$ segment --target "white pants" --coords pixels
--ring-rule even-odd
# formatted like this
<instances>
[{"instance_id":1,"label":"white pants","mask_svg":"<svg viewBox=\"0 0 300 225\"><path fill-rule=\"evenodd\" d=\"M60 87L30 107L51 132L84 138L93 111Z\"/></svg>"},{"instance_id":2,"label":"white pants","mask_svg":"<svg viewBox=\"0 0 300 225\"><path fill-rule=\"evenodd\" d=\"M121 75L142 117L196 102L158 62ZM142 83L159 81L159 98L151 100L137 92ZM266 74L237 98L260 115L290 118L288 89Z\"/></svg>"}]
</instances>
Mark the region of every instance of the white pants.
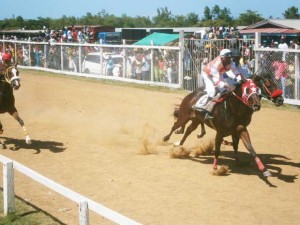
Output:
<instances>
[{"instance_id":1,"label":"white pants","mask_svg":"<svg viewBox=\"0 0 300 225\"><path fill-rule=\"evenodd\" d=\"M199 98L195 105L195 108L203 108L207 102L209 97L212 98L216 95L216 90L212 80L211 76L209 76L205 73L203 71L202 75L205 85L205 90L207 94L206 94Z\"/></svg>"}]
</instances>

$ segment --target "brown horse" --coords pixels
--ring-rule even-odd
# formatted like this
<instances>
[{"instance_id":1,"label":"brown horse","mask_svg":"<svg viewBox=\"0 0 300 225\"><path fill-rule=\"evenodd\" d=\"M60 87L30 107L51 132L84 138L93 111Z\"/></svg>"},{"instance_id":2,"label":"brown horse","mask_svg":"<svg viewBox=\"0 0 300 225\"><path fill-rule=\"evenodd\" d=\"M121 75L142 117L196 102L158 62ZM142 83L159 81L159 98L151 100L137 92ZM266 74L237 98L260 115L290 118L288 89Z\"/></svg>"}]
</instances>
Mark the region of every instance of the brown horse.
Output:
<instances>
[{"instance_id":1,"label":"brown horse","mask_svg":"<svg viewBox=\"0 0 300 225\"><path fill-rule=\"evenodd\" d=\"M191 111L191 102L195 102L196 99L205 93L204 91L200 89L191 93L185 97L180 106L178 115L178 119L173 126L170 133L163 138L163 141L167 141L175 130L186 124L188 120L193 121L187 129L181 141L176 145L182 145L186 139L198 126L200 123L204 128L204 123L208 126L216 130L217 132L215 140L215 157L213 165L213 169L217 169L218 159L220 152L220 147L224 137L231 135L232 137L234 150L236 153L238 149L239 139L241 138L245 146L250 153L254 157L260 171L262 171L265 176L270 176L271 174L265 167L257 155L251 143L249 134L246 127L250 124L253 112L259 110L261 105L260 104L259 89L255 84L253 80L246 80L244 84L237 86L236 90L222 97L223 101L216 104L213 114L212 122L204 119L204 115L197 112L188 113L184 116L179 117L180 110L183 112Z\"/></svg>"},{"instance_id":2,"label":"brown horse","mask_svg":"<svg viewBox=\"0 0 300 225\"><path fill-rule=\"evenodd\" d=\"M200 88L189 94L183 99L179 108L174 110L174 115L177 119L177 121L174 125L169 137L167 136L163 139L167 138L169 139L174 130L176 134L183 134L184 132L186 123L196 116L193 107L198 99L205 94L204 88ZM284 100L282 96L282 90L278 89L277 85L269 74L261 74L252 76L252 79L257 86L262 90L260 96L263 97L272 102L277 106L283 105ZM204 123L200 123L201 127L201 132L196 136L199 138L203 137L206 133ZM223 142L229 144L229 142L225 141Z\"/></svg>"},{"instance_id":3,"label":"brown horse","mask_svg":"<svg viewBox=\"0 0 300 225\"><path fill-rule=\"evenodd\" d=\"M10 66L5 70L2 78L0 81L0 112L1 114L5 113L9 113L16 120L17 120L20 125L23 129L25 136L25 140L27 144L31 144L31 140L24 124L23 120L21 119L15 106L15 99L13 94L13 90L18 90L20 87L20 81L19 72L17 68L17 64L15 63L14 65ZM2 135L3 131L3 129L2 124L0 121L0 132ZM3 143L1 147L4 147Z\"/></svg>"}]
</instances>

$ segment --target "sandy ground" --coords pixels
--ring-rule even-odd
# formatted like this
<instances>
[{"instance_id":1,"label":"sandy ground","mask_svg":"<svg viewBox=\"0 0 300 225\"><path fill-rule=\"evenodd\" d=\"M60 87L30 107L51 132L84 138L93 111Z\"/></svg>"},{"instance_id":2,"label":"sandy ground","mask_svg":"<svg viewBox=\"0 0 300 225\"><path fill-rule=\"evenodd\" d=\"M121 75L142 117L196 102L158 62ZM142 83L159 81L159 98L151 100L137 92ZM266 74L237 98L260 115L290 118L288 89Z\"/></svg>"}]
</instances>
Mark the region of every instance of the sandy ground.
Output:
<instances>
[{"instance_id":1,"label":"sandy ground","mask_svg":"<svg viewBox=\"0 0 300 225\"><path fill-rule=\"evenodd\" d=\"M115 86L90 81L73 79L63 76L48 76L22 70L22 88L15 93L17 107L24 121L33 141L32 145L26 146L21 128L8 114L0 115L5 130L2 139L7 145L8 149L0 150L1 154L19 162L55 181L142 224L155 225L249 225L256 224L265 225L300 224L300 183L298 177L300 170L300 113L296 111L288 111L264 107L254 114L249 130L254 147L274 176L269 178L270 185L259 177L260 173L241 142L240 146L240 156L247 166L236 166L233 159L233 152L230 146L223 146L221 156L220 164L229 166L229 173L225 176L212 176L212 155L195 157L184 159L174 159L170 157L173 142L179 140L182 136L174 134L168 143L161 143L162 137L169 132L174 120L171 115L174 107L184 95L183 93L166 93L129 87ZM78 224L78 205L17 172L15 172L15 190L17 195L49 213L63 224ZM200 146L207 145L213 140L215 132L207 127L207 135L200 140L196 138L196 133L189 137L183 148L192 151ZM90 224L115 224L90 212Z\"/></svg>"}]
</instances>

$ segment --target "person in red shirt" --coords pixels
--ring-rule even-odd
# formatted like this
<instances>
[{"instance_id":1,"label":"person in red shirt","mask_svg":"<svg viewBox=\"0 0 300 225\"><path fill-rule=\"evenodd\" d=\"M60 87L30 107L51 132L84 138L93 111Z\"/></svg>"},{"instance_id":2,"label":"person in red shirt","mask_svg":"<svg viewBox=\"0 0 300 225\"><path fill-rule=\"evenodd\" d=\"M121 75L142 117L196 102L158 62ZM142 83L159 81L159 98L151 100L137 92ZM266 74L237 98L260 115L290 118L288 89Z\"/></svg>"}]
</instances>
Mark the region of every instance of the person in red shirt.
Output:
<instances>
[{"instance_id":1,"label":"person in red shirt","mask_svg":"<svg viewBox=\"0 0 300 225\"><path fill-rule=\"evenodd\" d=\"M2 77L6 69L10 66L11 66L12 62L12 54L9 52L7 52L3 54L2 57L2 63L0 63L0 74Z\"/></svg>"},{"instance_id":2,"label":"person in red shirt","mask_svg":"<svg viewBox=\"0 0 300 225\"><path fill-rule=\"evenodd\" d=\"M205 66L202 72L202 76L204 80L206 89L205 90L207 94L202 96L196 103L194 107L195 110L205 113L205 119L211 119L213 118L211 114L213 107L216 103L211 101L216 95L216 88L223 90L231 90L234 88L228 84L223 78L223 74L231 70L233 73L228 74L229 78L239 82L242 78L240 73L234 63L231 59L232 55L231 50L227 49L223 49L217 57Z\"/></svg>"}]
</instances>

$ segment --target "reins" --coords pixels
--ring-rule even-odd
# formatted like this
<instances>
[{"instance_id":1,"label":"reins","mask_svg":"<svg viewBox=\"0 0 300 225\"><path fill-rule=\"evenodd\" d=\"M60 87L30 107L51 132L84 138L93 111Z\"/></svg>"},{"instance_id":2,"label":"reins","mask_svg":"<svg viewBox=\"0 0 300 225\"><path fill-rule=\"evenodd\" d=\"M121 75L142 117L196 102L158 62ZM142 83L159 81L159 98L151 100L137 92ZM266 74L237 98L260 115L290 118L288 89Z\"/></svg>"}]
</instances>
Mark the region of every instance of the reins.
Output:
<instances>
[{"instance_id":1,"label":"reins","mask_svg":"<svg viewBox=\"0 0 300 225\"><path fill-rule=\"evenodd\" d=\"M247 102L246 102L239 96L234 92L231 92L235 97L243 103L250 108L251 108L250 104ZM247 100L250 96L251 96L252 95L248 96Z\"/></svg>"},{"instance_id":2,"label":"reins","mask_svg":"<svg viewBox=\"0 0 300 225\"><path fill-rule=\"evenodd\" d=\"M261 81L262 85L266 91L269 95L270 96L272 96L272 93L271 92L267 87L264 82L263 77ZM265 96L268 100L269 98L269 97L264 95L264 98Z\"/></svg>"}]
</instances>

